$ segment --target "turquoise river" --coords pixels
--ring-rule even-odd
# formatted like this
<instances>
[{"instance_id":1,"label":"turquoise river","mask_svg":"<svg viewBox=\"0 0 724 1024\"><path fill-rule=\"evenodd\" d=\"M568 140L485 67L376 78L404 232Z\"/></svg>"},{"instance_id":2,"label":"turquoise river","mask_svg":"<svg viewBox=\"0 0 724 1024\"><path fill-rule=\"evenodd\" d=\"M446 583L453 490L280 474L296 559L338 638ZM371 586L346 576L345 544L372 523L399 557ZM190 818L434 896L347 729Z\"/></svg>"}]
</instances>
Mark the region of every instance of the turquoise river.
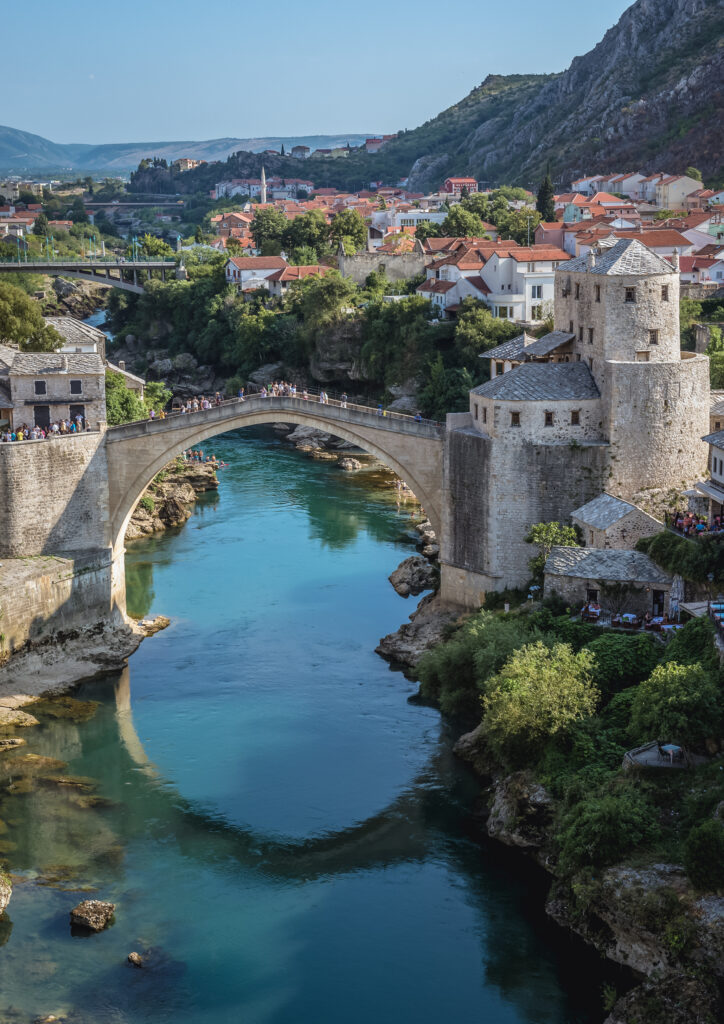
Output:
<instances>
[{"instance_id":1,"label":"turquoise river","mask_svg":"<svg viewBox=\"0 0 724 1024\"><path fill-rule=\"evenodd\" d=\"M204 496L184 528L128 545L128 605L136 614L167 613L172 626L142 644L123 673L81 685L75 696L101 703L90 721L42 718L22 750L56 760L40 779L27 774L0 792L0 847L14 877L14 893L0 932L0 1022L24 1024L51 1013L75 1024L437 1024L593 1024L602 1020L602 966L582 945L571 942L543 916L543 881L521 859L481 837L472 812L480 786L451 753L456 733L434 710L409 701L417 687L373 652L379 638L403 622L414 606L396 595L386 576L409 553L410 508L397 508L389 481L374 471L346 474L332 464L308 459L268 432L247 430L217 438L206 447L227 462L218 495ZM117 904L113 927L90 937L70 934L68 912L88 892ZM148 957L140 971L125 962L132 949Z\"/></svg>"}]
</instances>

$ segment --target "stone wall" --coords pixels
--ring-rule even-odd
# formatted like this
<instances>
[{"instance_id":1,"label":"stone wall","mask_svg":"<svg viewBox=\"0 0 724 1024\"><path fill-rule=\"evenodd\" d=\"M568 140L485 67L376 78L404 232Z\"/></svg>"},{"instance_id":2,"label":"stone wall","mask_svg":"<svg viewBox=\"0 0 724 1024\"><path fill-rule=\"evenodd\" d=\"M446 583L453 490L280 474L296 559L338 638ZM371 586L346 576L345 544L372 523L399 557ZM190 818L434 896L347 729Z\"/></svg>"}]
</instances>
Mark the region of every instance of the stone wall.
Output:
<instances>
[{"instance_id":1,"label":"stone wall","mask_svg":"<svg viewBox=\"0 0 724 1024\"><path fill-rule=\"evenodd\" d=\"M599 603L604 611L618 611L642 614L653 609L653 590L664 592L664 611L668 615L670 584L634 584L620 608L612 608L603 591L601 580L545 574L544 593L547 597L556 592L572 609L581 608L586 601L588 589L597 590Z\"/></svg>"},{"instance_id":2,"label":"stone wall","mask_svg":"<svg viewBox=\"0 0 724 1024\"><path fill-rule=\"evenodd\" d=\"M109 547L108 484L104 434L99 432L64 436L50 440L0 444L0 557L11 558L102 549Z\"/></svg>"},{"instance_id":3,"label":"stone wall","mask_svg":"<svg viewBox=\"0 0 724 1024\"><path fill-rule=\"evenodd\" d=\"M608 420L606 428L610 443L610 463L602 489L629 500L640 491L652 488L666 489L686 487L706 472L708 451L701 439L709 430L709 361L705 356L683 353L690 358L663 363L611 362L607 364L607 378L603 399Z\"/></svg>"},{"instance_id":4,"label":"stone wall","mask_svg":"<svg viewBox=\"0 0 724 1024\"><path fill-rule=\"evenodd\" d=\"M471 412L474 427L496 438L507 438L514 444L524 440L536 442L542 440L544 444L570 444L603 440L601 404L599 399L551 401L509 402L480 397L471 392ZM512 413L518 413L520 426L512 426ZM552 424L546 427L546 413L552 413ZM578 412L578 424L572 424L572 412Z\"/></svg>"},{"instance_id":5,"label":"stone wall","mask_svg":"<svg viewBox=\"0 0 724 1024\"><path fill-rule=\"evenodd\" d=\"M373 252L339 256L339 269L342 276L352 279L357 285L364 285L369 274L383 269L391 282L410 279L422 273L428 260L424 253L381 254Z\"/></svg>"},{"instance_id":6,"label":"stone wall","mask_svg":"<svg viewBox=\"0 0 724 1024\"><path fill-rule=\"evenodd\" d=\"M28 643L35 644L51 637L55 634L107 622L115 617L121 622L121 610L113 598L112 571L109 551L88 552L73 559L47 556L17 560L4 560L0 574L0 631L3 635L2 654L14 654Z\"/></svg>"}]
</instances>

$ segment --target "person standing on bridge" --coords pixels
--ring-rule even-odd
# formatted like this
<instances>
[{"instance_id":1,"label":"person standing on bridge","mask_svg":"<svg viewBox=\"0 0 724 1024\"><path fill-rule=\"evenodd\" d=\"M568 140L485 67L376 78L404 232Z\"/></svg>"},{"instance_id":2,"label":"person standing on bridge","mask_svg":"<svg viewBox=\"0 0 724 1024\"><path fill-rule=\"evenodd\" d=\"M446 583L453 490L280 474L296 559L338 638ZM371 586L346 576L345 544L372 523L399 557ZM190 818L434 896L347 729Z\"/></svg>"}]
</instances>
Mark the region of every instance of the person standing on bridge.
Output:
<instances>
[{"instance_id":1,"label":"person standing on bridge","mask_svg":"<svg viewBox=\"0 0 724 1024\"><path fill-rule=\"evenodd\" d=\"M341 408L347 408L347 403L348 397L346 393L341 394Z\"/></svg>"},{"instance_id":2,"label":"person standing on bridge","mask_svg":"<svg viewBox=\"0 0 724 1024\"><path fill-rule=\"evenodd\" d=\"M243 402L245 399L244 393L244 389L245 388L241 387L238 389L237 396L239 400L239 401Z\"/></svg>"},{"instance_id":3,"label":"person standing on bridge","mask_svg":"<svg viewBox=\"0 0 724 1024\"><path fill-rule=\"evenodd\" d=\"M149 412L149 418L151 421L155 420L155 411L152 407Z\"/></svg>"}]
</instances>

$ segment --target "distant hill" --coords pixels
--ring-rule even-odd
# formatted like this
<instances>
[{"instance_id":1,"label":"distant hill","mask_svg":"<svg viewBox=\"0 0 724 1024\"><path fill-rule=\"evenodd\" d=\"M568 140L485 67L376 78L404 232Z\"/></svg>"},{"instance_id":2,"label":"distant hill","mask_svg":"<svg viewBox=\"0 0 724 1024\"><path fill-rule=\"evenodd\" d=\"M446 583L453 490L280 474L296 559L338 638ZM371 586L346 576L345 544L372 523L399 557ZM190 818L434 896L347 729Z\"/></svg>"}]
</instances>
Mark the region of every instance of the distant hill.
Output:
<instances>
[{"instance_id":1,"label":"distant hill","mask_svg":"<svg viewBox=\"0 0 724 1024\"><path fill-rule=\"evenodd\" d=\"M92 171L106 173L122 173L136 168L142 159L155 156L171 161L181 157L210 161L222 161L232 154L241 150L256 153L269 149L280 150L283 143L287 152L295 145L307 145L313 150L317 148L331 148L349 143L353 146L358 145L373 133L305 136L293 137L227 138L204 141L125 143L97 145L87 144L58 144L40 136L9 127L0 126L0 172L17 174L26 172L74 170Z\"/></svg>"}]
</instances>

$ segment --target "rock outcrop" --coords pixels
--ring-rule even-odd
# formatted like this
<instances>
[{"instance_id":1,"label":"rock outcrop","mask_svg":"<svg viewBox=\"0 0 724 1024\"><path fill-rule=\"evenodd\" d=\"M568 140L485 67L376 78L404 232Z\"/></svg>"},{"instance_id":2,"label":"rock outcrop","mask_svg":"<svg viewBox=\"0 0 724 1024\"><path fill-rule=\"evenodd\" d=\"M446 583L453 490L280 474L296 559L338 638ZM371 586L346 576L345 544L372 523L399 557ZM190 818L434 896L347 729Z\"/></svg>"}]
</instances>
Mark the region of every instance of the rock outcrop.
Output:
<instances>
[{"instance_id":1,"label":"rock outcrop","mask_svg":"<svg viewBox=\"0 0 724 1024\"><path fill-rule=\"evenodd\" d=\"M167 467L147 489L135 509L126 533L126 540L131 540L169 528L181 526L191 515L198 494L218 488L218 479L212 465L207 463L184 462L177 459Z\"/></svg>"},{"instance_id":2,"label":"rock outcrop","mask_svg":"<svg viewBox=\"0 0 724 1024\"><path fill-rule=\"evenodd\" d=\"M115 909L114 903L97 900L85 900L78 904L70 913L71 926L83 928L96 932L104 930L112 920Z\"/></svg>"},{"instance_id":3,"label":"rock outcrop","mask_svg":"<svg viewBox=\"0 0 724 1024\"><path fill-rule=\"evenodd\" d=\"M12 894L12 884L9 876L2 871L0 871L0 915L4 912L10 901Z\"/></svg>"},{"instance_id":4,"label":"rock outcrop","mask_svg":"<svg viewBox=\"0 0 724 1024\"><path fill-rule=\"evenodd\" d=\"M409 623L405 623L397 630L382 638L376 648L376 652L391 661L414 668L424 653L443 640L446 626L457 618L457 613L441 607L438 596L434 593L423 598L415 612L411 613Z\"/></svg>"},{"instance_id":5,"label":"rock outcrop","mask_svg":"<svg viewBox=\"0 0 724 1024\"><path fill-rule=\"evenodd\" d=\"M406 558L389 577L390 582L397 593L402 596L417 595L427 589L432 589L436 587L439 579L438 571L422 556L417 555Z\"/></svg>"}]
</instances>

